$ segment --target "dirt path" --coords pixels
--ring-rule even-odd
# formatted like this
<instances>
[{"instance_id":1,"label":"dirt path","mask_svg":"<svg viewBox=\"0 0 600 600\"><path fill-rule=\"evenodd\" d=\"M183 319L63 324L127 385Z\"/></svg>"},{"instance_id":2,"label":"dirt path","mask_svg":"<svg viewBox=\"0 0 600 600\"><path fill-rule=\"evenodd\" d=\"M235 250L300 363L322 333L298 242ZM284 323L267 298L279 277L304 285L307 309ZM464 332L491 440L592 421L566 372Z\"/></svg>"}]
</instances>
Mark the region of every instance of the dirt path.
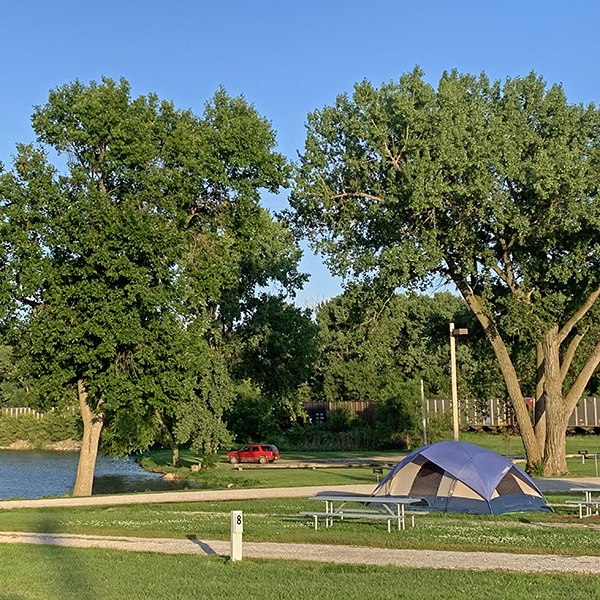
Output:
<instances>
[{"instance_id":1,"label":"dirt path","mask_svg":"<svg viewBox=\"0 0 600 600\"><path fill-rule=\"evenodd\" d=\"M585 556L573 557L545 555L473 552L457 552L399 549L389 549L336 545L310 544L292 544L243 542L243 558L284 559L351 564L388 565L406 567L475 570L496 570L531 573L600 574L600 557ZM0 532L0 543L20 543L50 545L79 548L100 548L173 554L188 554L229 556L230 544L226 541L191 539L142 538L118 536L94 536L70 534L43 534L11 532Z\"/></svg>"},{"instance_id":2,"label":"dirt path","mask_svg":"<svg viewBox=\"0 0 600 600\"><path fill-rule=\"evenodd\" d=\"M363 484L359 485L317 486L275 488L238 489L216 490L188 490L184 491L128 494L105 496L95 496L79 498L49 498L18 500L0 500L0 509L81 506L96 506L111 505L157 503L190 502L259 499L268 498L278 498L309 497L323 491L336 491L353 493L371 493L374 488L374 484ZM596 486L600 489L600 478L587 478L557 479L551 478L534 480L542 492L555 491L566 491L577 487Z\"/></svg>"},{"instance_id":3,"label":"dirt path","mask_svg":"<svg viewBox=\"0 0 600 600\"><path fill-rule=\"evenodd\" d=\"M247 500L269 498L282 498L309 497L323 491L335 491L355 493L369 493L374 489L372 484L365 485L311 486L299 487L210 490L193 490L169 492L126 494L72 498L49 498L22 500L6 500L0 501L0 509L53 507L114 505L156 503L191 502L234 500Z\"/></svg>"}]
</instances>

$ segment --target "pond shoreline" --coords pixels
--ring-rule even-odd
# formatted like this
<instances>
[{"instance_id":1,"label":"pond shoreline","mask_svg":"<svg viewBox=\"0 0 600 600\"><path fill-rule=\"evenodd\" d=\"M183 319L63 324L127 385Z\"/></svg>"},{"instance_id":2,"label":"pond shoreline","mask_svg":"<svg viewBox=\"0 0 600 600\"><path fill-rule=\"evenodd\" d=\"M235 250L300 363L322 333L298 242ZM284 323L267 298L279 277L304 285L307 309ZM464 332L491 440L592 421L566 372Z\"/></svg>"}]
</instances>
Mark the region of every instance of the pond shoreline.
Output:
<instances>
[{"instance_id":1,"label":"pond shoreline","mask_svg":"<svg viewBox=\"0 0 600 600\"><path fill-rule=\"evenodd\" d=\"M35 450L46 450L72 452L79 452L81 448L81 441L79 440L70 439L60 441L35 443L28 440L17 440L11 444L6 446L0 446L0 450L18 451Z\"/></svg>"}]
</instances>

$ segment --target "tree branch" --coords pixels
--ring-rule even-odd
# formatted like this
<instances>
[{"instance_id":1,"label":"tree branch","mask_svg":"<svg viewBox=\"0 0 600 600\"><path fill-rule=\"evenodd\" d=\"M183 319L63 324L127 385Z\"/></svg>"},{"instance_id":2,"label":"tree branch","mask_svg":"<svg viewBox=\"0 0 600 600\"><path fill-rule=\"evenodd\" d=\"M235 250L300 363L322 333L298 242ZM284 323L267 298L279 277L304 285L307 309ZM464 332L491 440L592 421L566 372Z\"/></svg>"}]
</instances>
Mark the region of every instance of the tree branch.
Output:
<instances>
[{"instance_id":1,"label":"tree branch","mask_svg":"<svg viewBox=\"0 0 600 600\"><path fill-rule=\"evenodd\" d=\"M331 199L335 200L347 197L362 197L380 202L382 203L385 202L385 199L377 196L366 193L360 192L342 192L331 196Z\"/></svg>"},{"instance_id":2,"label":"tree branch","mask_svg":"<svg viewBox=\"0 0 600 600\"><path fill-rule=\"evenodd\" d=\"M528 463L535 464L542 458L542 452L537 441L527 407L522 392L517 374L505 344L492 319L481 297L477 296L468 285L453 258L446 256L450 276L482 326L497 358L500 369L519 424L528 459Z\"/></svg>"},{"instance_id":3,"label":"tree branch","mask_svg":"<svg viewBox=\"0 0 600 600\"><path fill-rule=\"evenodd\" d=\"M561 383L563 382L569 370L572 363L573 358L578 347L585 335L585 332L576 334L570 342L562 360L560 370Z\"/></svg>"},{"instance_id":4,"label":"tree branch","mask_svg":"<svg viewBox=\"0 0 600 600\"><path fill-rule=\"evenodd\" d=\"M559 346L563 342L570 333L575 325L583 318L593 305L600 294L600 286L592 292L580 308L563 327L558 334L558 340Z\"/></svg>"},{"instance_id":5,"label":"tree branch","mask_svg":"<svg viewBox=\"0 0 600 600\"><path fill-rule=\"evenodd\" d=\"M582 395L588 383L594 372L600 363L600 342L598 342L585 364L571 388L565 399L565 409L569 415L574 409Z\"/></svg>"}]
</instances>

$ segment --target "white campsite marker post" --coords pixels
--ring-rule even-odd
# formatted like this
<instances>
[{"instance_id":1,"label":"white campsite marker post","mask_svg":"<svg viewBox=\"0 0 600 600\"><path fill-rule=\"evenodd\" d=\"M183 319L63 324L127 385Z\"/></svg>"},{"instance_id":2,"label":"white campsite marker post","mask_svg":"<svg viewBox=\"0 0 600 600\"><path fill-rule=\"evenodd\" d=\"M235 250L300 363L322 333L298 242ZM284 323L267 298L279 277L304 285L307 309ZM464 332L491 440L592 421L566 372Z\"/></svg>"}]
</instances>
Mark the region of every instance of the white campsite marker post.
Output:
<instances>
[{"instance_id":1,"label":"white campsite marker post","mask_svg":"<svg viewBox=\"0 0 600 600\"><path fill-rule=\"evenodd\" d=\"M242 561L242 545L243 523L243 514L241 510L231 511L231 540L230 557L231 561Z\"/></svg>"}]
</instances>

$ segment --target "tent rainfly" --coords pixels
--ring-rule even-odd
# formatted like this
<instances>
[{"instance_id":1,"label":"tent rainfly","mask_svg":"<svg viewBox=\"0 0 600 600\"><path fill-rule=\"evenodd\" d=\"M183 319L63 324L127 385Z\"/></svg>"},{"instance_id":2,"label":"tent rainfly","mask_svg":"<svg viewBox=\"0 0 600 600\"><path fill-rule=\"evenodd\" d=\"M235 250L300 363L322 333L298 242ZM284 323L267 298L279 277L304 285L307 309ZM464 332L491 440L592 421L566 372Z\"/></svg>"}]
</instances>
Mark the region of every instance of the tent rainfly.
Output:
<instances>
[{"instance_id":1,"label":"tent rainfly","mask_svg":"<svg viewBox=\"0 0 600 600\"><path fill-rule=\"evenodd\" d=\"M497 515L508 512L531 511L551 511L540 491L528 475L508 459L493 452L465 442L449 441L425 446L413 452L395 466L374 490L374 496L403 495L423 498L429 505L430 511L487 514Z\"/></svg>"}]
</instances>

